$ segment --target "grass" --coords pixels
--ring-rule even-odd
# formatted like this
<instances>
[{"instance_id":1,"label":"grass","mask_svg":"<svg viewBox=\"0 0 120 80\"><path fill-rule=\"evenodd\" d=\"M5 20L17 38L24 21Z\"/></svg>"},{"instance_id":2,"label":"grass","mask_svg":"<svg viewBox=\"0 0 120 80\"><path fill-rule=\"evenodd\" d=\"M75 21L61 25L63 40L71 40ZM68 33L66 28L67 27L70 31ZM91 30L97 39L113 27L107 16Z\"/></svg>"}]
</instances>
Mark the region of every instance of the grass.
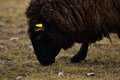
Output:
<instances>
[{"instance_id":1,"label":"grass","mask_svg":"<svg viewBox=\"0 0 120 80\"><path fill-rule=\"evenodd\" d=\"M0 3L0 80L14 80L20 76L24 76L22 80L120 80L120 42L116 35L111 35L113 43L112 44L105 38L101 41L91 45L89 48L88 57L87 55L86 61L83 61L79 63L73 64L70 63L70 58L79 50L79 46L80 45L76 44L71 48L66 51L62 50L58 56L56 57L56 61L53 65L46 67L40 65L37 60L33 50L31 47L31 43L28 37L27 33L27 29L28 27L26 22L26 18L24 14L26 7L28 6L29 0L1 0ZM85 75L89 72L94 72L96 76L90 77ZM63 76L61 77L57 76L59 72L63 72ZM14 37L16 37L20 40L9 40Z\"/></svg>"}]
</instances>

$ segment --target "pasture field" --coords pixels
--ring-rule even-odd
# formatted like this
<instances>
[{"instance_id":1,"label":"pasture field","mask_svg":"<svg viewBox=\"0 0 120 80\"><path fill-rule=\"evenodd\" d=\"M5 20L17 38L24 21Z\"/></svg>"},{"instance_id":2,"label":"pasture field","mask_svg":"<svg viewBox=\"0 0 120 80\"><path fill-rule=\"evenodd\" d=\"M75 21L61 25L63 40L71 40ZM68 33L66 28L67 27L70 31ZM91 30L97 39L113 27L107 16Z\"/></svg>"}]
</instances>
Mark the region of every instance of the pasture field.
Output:
<instances>
[{"instance_id":1,"label":"pasture field","mask_svg":"<svg viewBox=\"0 0 120 80\"><path fill-rule=\"evenodd\" d=\"M110 42L106 37L102 40L93 44L89 47L88 55L85 61L78 63L72 64L74 63L70 63L70 58L78 51L80 46L76 43L72 48L67 50L68 51L61 50L60 54L56 57L56 61L53 65L49 66L43 66L39 64L34 53L32 46L27 34L27 28L28 28L27 24L27 20L24 13L25 13L26 7L28 6L29 0L0 0L0 80L120 80L120 41L116 35L112 34L111 36L112 40L112 45ZM93 76L87 76L85 75L89 72L93 72L96 74ZM59 71L63 73L63 76L58 76Z\"/></svg>"}]
</instances>

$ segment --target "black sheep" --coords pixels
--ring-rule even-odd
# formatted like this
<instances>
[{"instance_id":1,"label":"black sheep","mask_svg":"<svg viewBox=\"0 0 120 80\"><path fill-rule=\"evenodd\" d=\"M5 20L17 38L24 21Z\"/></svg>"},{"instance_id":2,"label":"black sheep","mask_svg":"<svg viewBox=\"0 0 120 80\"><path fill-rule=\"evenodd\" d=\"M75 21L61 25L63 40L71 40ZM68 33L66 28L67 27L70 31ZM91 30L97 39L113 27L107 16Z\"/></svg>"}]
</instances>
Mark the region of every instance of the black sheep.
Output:
<instances>
[{"instance_id":1,"label":"black sheep","mask_svg":"<svg viewBox=\"0 0 120 80\"><path fill-rule=\"evenodd\" d=\"M97 41L102 39L103 37L107 37L109 38L110 33L117 33L120 39L120 0L31 0L30 4L27 9L26 11L26 15L28 20L29 27L28 32L35 51L37 58L41 64L45 65L49 65L55 62L55 58L59 52L62 48L65 49L70 48L75 42L80 43L82 43L82 47L81 48L78 52L71 60L71 62L78 62L85 59L85 58L87 54L89 44Z\"/></svg>"}]
</instances>

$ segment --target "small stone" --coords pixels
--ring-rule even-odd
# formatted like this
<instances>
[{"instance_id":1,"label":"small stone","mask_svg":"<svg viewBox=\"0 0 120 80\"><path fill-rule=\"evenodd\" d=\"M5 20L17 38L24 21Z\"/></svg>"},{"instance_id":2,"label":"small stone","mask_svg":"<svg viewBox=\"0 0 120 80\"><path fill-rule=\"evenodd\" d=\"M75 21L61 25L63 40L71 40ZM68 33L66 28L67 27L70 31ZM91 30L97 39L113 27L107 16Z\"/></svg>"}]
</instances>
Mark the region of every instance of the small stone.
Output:
<instances>
[{"instance_id":1,"label":"small stone","mask_svg":"<svg viewBox=\"0 0 120 80\"><path fill-rule=\"evenodd\" d=\"M25 77L22 76L19 76L18 78L17 76L15 80L21 80Z\"/></svg>"},{"instance_id":2,"label":"small stone","mask_svg":"<svg viewBox=\"0 0 120 80\"><path fill-rule=\"evenodd\" d=\"M93 72L89 72L88 71L87 76L95 76L95 73Z\"/></svg>"},{"instance_id":3,"label":"small stone","mask_svg":"<svg viewBox=\"0 0 120 80\"><path fill-rule=\"evenodd\" d=\"M26 75L24 73L23 75L16 77L16 79L14 80L25 80Z\"/></svg>"},{"instance_id":4,"label":"small stone","mask_svg":"<svg viewBox=\"0 0 120 80\"><path fill-rule=\"evenodd\" d=\"M63 75L63 72L59 72L58 75L60 77L64 76Z\"/></svg>"},{"instance_id":5,"label":"small stone","mask_svg":"<svg viewBox=\"0 0 120 80\"><path fill-rule=\"evenodd\" d=\"M32 50L33 48L32 44L31 46L30 44L28 47L29 50Z\"/></svg>"},{"instance_id":6,"label":"small stone","mask_svg":"<svg viewBox=\"0 0 120 80\"><path fill-rule=\"evenodd\" d=\"M10 41L18 41L20 39L17 37L13 37L8 40Z\"/></svg>"},{"instance_id":7,"label":"small stone","mask_svg":"<svg viewBox=\"0 0 120 80\"><path fill-rule=\"evenodd\" d=\"M5 48L5 46L1 45L0 46L0 50L4 50Z\"/></svg>"}]
</instances>

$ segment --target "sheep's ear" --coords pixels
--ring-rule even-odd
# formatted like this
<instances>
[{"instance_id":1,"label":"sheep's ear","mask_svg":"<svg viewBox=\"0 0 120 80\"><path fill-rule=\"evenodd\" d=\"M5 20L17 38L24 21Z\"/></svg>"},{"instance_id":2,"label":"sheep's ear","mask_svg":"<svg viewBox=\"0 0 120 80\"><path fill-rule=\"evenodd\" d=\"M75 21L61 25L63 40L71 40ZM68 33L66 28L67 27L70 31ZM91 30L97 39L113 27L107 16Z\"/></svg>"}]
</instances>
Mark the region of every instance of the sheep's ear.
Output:
<instances>
[{"instance_id":1,"label":"sheep's ear","mask_svg":"<svg viewBox=\"0 0 120 80\"><path fill-rule=\"evenodd\" d=\"M45 30L42 23L38 24L36 24L35 27L35 31L45 31Z\"/></svg>"}]
</instances>

